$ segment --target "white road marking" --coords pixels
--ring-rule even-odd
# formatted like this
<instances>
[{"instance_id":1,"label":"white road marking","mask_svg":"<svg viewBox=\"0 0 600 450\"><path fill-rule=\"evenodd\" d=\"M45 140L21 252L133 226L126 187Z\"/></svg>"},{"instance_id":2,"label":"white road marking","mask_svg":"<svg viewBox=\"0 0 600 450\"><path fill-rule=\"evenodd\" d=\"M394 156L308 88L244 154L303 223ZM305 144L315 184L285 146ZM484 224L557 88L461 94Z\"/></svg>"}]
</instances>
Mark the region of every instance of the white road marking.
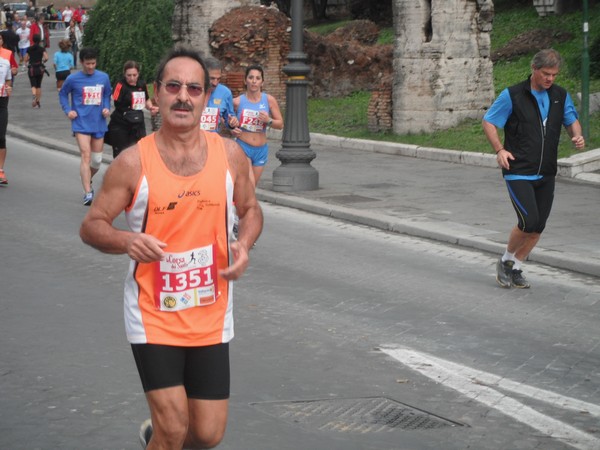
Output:
<instances>
[{"instance_id":1,"label":"white road marking","mask_svg":"<svg viewBox=\"0 0 600 450\"><path fill-rule=\"evenodd\" d=\"M593 436L565 423L545 415L522 403L484 384L496 385L500 388L531 397L537 400L549 403L557 407L571 409L577 411L585 411L596 416L600 416L600 410L599 406L543 390L445 360L423 353L403 348L389 348L381 347L382 351L405 365L435 381L451 388L470 398L495 409L535 429L548 436L561 441L575 448L583 450L600 450L600 439Z\"/></svg>"}]
</instances>

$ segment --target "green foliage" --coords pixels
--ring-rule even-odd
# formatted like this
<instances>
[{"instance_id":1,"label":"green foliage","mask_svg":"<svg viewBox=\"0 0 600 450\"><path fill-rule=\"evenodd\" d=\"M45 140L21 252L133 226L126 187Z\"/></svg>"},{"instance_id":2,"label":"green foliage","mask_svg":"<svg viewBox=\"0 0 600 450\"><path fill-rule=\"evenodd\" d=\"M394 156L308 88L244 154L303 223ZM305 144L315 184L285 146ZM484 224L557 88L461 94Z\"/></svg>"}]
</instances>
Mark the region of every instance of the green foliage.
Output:
<instances>
[{"instance_id":1,"label":"green foliage","mask_svg":"<svg viewBox=\"0 0 600 450\"><path fill-rule=\"evenodd\" d=\"M366 112L370 98L370 92L355 92L346 97L340 98L313 99L308 102L308 117L312 127L313 123L318 124L318 131L311 128L311 131L328 134L340 135L340 131L347 137L356 137L366 129L367 125L367 117ZM344 114L339 113L343 108Z\"/></svg>"},{"instance_id":2,"label":"green foliage","mask_svg":"<svg viewBox=\"0 0 600 450\"><path fill-rule=\"evenodd\" d=\"M171 28L174 5L173 0L98 0L94 8L91 12L89 21L86 26L83 45L94 47L99 50L98 68L108 73L113 84L122 77L122 70L124 62L128 60L135 60L141 64L141 78L148 82L154 79L156 66L167 49L172 46L172 33Z\"/></svg>"},{"instance_id":3,"label":"green foliage","mask_svg":"<svg viewBox=\"0 0 600 450\"><path fill-rule=\"evenodd\" d=\"M331 33L337 29L344 26L350 22L350 20L341 20L343 21L338 21L319 24L308 28L308 30L314 33L325 36Z\"/></svg>"},{"instance_id":4,"label":"green foliage","mask_svg":"<svg viewBox=\"0 0 600 450\"><path fill-rule=\"evenodd\" d=\"M391 27L381 28L377 44L382 45L392 44L394 43L395 35L394 28Z\"/></svg>"}]
</instances>

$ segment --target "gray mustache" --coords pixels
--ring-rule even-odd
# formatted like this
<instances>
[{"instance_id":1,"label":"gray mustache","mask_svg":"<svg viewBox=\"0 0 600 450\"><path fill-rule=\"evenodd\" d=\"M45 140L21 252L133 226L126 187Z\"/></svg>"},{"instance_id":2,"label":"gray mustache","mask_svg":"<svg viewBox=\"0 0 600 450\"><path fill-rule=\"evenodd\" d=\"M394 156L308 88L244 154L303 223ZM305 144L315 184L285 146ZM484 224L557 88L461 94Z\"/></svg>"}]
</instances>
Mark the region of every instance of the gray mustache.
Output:
<instances>
[{"instance_id":1,"label":"gray mustache","mask_svg":"<svg viewBox=\"0 0 600 450\"><path fill-rule=\"evenodd\" d=\"M181 102L177 102L171 106L171 110L178 109L182 109L188 111L192 111L193 109L194 108L190 105L186 103Z\"/></svg>"}]
</instances>

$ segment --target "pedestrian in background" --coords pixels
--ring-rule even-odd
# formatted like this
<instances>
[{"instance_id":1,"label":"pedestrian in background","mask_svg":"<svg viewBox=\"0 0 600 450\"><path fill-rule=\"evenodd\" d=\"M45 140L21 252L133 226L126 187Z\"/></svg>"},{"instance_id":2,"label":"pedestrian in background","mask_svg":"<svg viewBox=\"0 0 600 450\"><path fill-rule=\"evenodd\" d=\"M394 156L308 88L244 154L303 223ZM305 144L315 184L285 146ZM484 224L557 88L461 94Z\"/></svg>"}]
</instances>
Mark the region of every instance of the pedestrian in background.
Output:
<instances>
[{"instance_id":1,"label":"pedestrian in background","mask_svg":"<svg viewBox=\"0 0 600 450\"><path fill-rule=\"evenodd\" d=\"M59 92L65 80L70 74L71 70L75 67L72 53L70 52L71 44L70 40L66 39L62 39L58 44L60 50L54 53L53 57L54 69L55 67L56 85Z\"/></svg>"},{"instance_id":2,"label":"pedestrian in background","mask_svg":"<svg viewBox=\"0 0 600 450\"><path fill-rule=\"evenodd\" d=\"M72 18L73 11L70 7L70 5L66 5L66 6L62 11L62 18L65 30L68 27Z\"/></svg>"},{"instance_id":3,"label":"pedestrian in background","mask_svg":"<svg viewBox=\"0 0 600 450\"><path fill-rule=\"evenodd\" d=\"M510 234L506 250L496 264L496 279L499 285L505 288L529 288L530 284L522 274L522 264L538 242L544 229L552 207L557 169L558 148L561 129L565 127L575 147L582 150L585 144L577 113L570 96L564 88L554 84L562 64L562 60L558 52L552 49L539 51L533 58L531 64L531 74L527 80L503 90L484 117L482 124L487 138L496 153L498 164L501 168L512 204L516 212L518 223ZM504 145L500 140L497 128L504 128Z\"/></svg>"},{"instance_id":4,"label":"pedestrian in background","mask_svg":"<svg viewBox=\"0 0 600 450\"><path fill-rule=\"evenodd\" d=\"M67 26L65 37L70 40L71 44L71 50L75 64L75 68L77 66L76 62L79 49L82 45L83 33L81 26L73 17L70 22L68 28Z\"/></svg>"},{"instance_id":5,"label":"pedestrian in background","mask_svg":"<svg viewBox=\"0 0 600 450\"><path fill-rule=\"evenodd\" d=\"M3 39L4 44L3 47L9 50L15 55L19 55L19 37L13 28L13 24L10 22L6 22L6 29L1 32Z\"/></svg>"},{"instance_id":6,"label":"pedestrian in background","mask_svg":"<svg viewBox=\"0 0 600 450\"><path fill-rule=\"evenodd\" d=\"M258 183L268 159L268 148L266 132L268 127L276 129L283 129L284 121L277 100L271 95L264 93L262 89L264 82L264 71L260 65L251 65L246 68L245 76L246 92L234 99L234 106L237 116L237 122L232 121L231 125L234 126L232 133L235 137L251 162L253 180L256 187Z\"/></svg>"},{"instance_id":7,"label":"pedestrian in background","mask_svg":"<svg viewBox=\"0 0 600 450\"><path fill-rule=\"evenodd\" d=\"M96 69L98 52L94 48L83 48L80 52L81 71L73 73L66 78L59 93L59 99L61 107L71 122L71 127L77 142L81 156L80 167L80 176L84 192L83 205L90 206L94 197L94 192L92 188L92 178L101 168L104 137L107 130L106 118L110 115L111 87L109 78L107 74Z\"/></svg>"},{"instance_id":8,"label":"pedestrian in background","mask_svg":"<svg viewBox=\"0 0 600 450\"><path fill-rule=\"evenodd\" d=\"M158 111L158 107L153 105L148 93L146 83L139 78L140 72L140 65L134 61L126 61L123 68L123 77L116 85L113 92L113 101L115 109L111 115L111 119L109 123L106 142L113 147L113 158L117 157L122 150L134 144L146 135L145 121L143 110L147 108L154 116Z\"/></svg>"},{"instance_id":9,"label":"pedestrian in background","mask_svg":"<svg viewBox=\"0 0 600 450\"><path fill-rule=\"evenodd\" d=\"M191 49L177 47L160 62L156 77L155 94L163 121L159 130L125 151L108 167L99 196L82 222L80 233L83 241L101 251L113 254L127 254L131 260L125 291L126 329L151 414L140 430L140 440L145 448L214 448L222 439L226 429L230 391L229 341L233 338L232 282L242 276L249 264L249 251L262 229L263 217L249 175L250 171L246 157L234 141L200 129L200 119L208 86L208 75L200 53ZM230 241L233 200L237 205L240 221L239 240ZM130 230L117 229L112 223L124 210Z\"/></svg>"},{"instance_id":10,"label":"pedestrian in background","mask_svg":"<svg viewBox=\"0 0 600 450\"><path fill-rule=\"evenodd\" d=\"M40 34L36 34L33 38L33 45L28 48L25 58L25 63L28 67L28 73L33 97L32 102L32 108L40 108L41 106L40 102L42 93L41 87L44 74L47 73L45 66L45 64L48 60L48 54L41 44Z\"/></svg>"},{"instance_id":11,"label":"pedestrian in background","mask_svg":"<svg viewBox=\"0 0 600 450\"><path fill-rule=\"evenodd\" d=\"M8 120L8 105L9 97L12 92L12 69L11 56L14 60L14 54L9 50L2 47L3 41L2 35L0 33L0 185L7 185L8 181L4 169L7 154L6 135Z\"/></svg>"},{"instance_id":12,"label":"pedestrian in background","mask_svg":"<svg viewBox=\"0 0 600 450\"><path fill-rule=\"evenodd\" d=\"M41 39L40 42L43 48L50 48L50 32L48 26L45 22L45 18L43 14L38 14L35 19L35 21L31 24L30 33L30 46L33 45L33 37L35 34L39 34Z\"/></svg>"},{"instance_id":13,"label":"pedestrian in background","mask_svg":"<svg viewBox=\"0 0 600 450\"><path fill-rule=\"evenodd\" d=\"M22 20L20 26L16 31L16 33L19 38L18 46L19 54L19 62L22 66L24 63L24 61L27 50L30 46L30 29L27 25L26 20Z\"/></svg>"}]
</instances>

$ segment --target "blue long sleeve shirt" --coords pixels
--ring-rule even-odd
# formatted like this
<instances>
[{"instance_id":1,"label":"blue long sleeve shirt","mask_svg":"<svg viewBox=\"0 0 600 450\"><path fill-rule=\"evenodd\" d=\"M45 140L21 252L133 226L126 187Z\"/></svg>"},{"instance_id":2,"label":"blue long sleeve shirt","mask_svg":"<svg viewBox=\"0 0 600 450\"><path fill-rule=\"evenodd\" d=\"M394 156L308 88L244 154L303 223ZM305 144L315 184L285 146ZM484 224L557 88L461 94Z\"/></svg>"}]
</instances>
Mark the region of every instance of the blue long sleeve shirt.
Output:
<instances>
[{"instance_id":1,"label":"blue long sleeve shirt","mask_svg":"<svg viewBox=\"0 0 600 450\"><path fill-rule=\"evenodd\" d=\"M81 71L68 76L63 85L59 93L59 98L60 104L65 114L73 110L77 112L78 117L71 121L73 133L93 134L94 133L104 133L108 130L106 120L101 113L104 108L110 109L112 91L109 78L107 74L96 69L93 74L88 75Z\"/></svg>"}]
</instances>

